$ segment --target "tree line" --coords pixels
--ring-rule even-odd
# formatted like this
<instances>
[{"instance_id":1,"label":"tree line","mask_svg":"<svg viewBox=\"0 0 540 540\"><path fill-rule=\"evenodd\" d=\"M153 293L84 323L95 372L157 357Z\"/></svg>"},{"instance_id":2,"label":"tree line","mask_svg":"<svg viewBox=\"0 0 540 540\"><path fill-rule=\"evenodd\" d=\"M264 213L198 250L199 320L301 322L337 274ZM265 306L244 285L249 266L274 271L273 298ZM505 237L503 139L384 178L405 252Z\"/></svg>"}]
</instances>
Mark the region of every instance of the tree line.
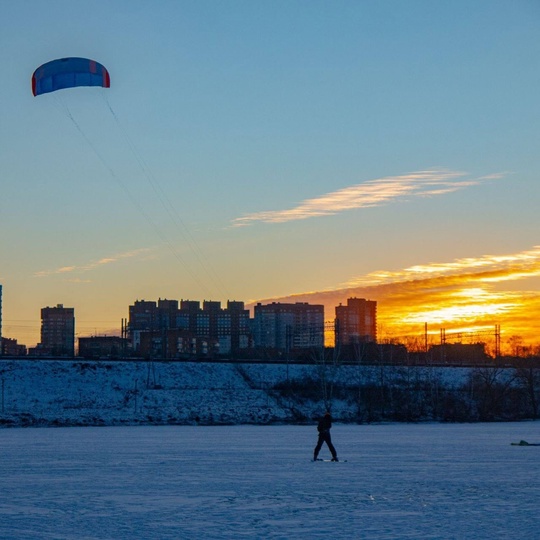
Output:
<instances>
[{"instance_id":1,"label":"tree line","mask_svg":"<svg viewBox=\"0 0 540 540\"><path fill-rule=\"evenodd\" d=\"M390 421L415 422L429 421L458 422L513 421L538 418L540 398L540 368L534 367L507 368L492 366L487 367L481 366L468 369L454 380L442 374L454 368L421 368L414 366L389 365L367 366L359 365L357 370L348 370L345 378L341 373L341 364L331 361L318 363L312 375L278 382L271 389L282 397L286 397L293 408L299 411L309 410L308 403L321 403L327 409L331 409L339 402L339 411L348 411L338 416L339 420L363 423Z\"/></svg>"}]
</instances>

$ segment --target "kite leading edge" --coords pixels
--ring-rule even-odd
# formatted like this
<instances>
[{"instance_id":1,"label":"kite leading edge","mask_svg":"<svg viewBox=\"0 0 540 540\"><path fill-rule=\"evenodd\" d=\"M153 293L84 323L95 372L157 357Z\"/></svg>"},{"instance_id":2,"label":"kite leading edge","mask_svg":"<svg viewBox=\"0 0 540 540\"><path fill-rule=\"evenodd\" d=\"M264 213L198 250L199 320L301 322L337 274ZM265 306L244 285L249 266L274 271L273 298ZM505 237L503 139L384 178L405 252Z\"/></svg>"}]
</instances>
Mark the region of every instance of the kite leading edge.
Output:
<instances>
[{"instance_id":1,"label":"kite leading edge","mask_svg":"<svg viewBox=\"0 0 540 540\"><path fill-rule=\"evenodd\" d=\"M32 77L32 92L34 96L62 89L83 86L98 86L106 88L110 88L110 77L106 68L101 64L91 59L74 57L71 57L54 60L46 63L37 68Z\"/></svg>"}]
</instances>

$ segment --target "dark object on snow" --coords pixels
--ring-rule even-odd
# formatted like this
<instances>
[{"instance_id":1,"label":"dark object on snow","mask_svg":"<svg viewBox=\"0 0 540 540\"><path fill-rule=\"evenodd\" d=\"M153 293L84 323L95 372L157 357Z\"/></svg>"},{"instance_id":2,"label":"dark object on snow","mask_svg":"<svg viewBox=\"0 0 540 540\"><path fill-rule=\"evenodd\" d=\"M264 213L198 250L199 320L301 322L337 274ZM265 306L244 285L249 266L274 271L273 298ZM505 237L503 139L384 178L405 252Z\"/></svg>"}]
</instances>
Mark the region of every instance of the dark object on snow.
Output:
<instances>
[{"instance_id":1,"label":"dark object on snow","mask_svg":"<svg viewBox=\"0 0 540 540\"><path fill-rule=\"evenodd\" d=\"M332 461L338 461L337 454L335 448L332 443L331 439L330 430L332 426L332 418L329 412L326 412L323 418L320 419L318 423L317 429L319 433L317 444L314 450L314 461L317 461L318 455L322 447L323 443L326 443L332 455Z\"/></svg>"},{"instance_id":2,"label":"dark object on snow","mask_svg":"<svg viewBox=\"0 0 540 540\"><path fill-rule=\"evenodd\" d=\"M540 446L540 444L538 443L530 443L524 440L520 440L520 442L518 443L511 443L511 445L518 446Z\"/></svg>"}]
</instances>

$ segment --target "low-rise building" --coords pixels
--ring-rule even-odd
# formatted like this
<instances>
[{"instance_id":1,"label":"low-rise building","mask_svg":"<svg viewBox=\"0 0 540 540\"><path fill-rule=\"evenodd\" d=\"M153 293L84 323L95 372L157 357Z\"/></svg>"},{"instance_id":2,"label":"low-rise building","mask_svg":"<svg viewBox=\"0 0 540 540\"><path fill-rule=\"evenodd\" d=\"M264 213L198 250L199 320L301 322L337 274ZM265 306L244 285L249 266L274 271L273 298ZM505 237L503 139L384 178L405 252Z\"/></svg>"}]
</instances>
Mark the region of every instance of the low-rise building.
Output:
<instances>
[{"instance_id":1,"label":"low-rise building","mask_svg":"<svg viewBox=\"0 0 540 540\"><path fill-rule=\"evenodd\" d=\"M108 358L113 359L117 359L125 357L127 354L127 340L117 336L94 336L90 337L80 337L78 340L78 356L90 359Z\"/></svg>"},{"instance_id":2,"label":"low-rise building","mask_svg":"<svg viewBox=\"0 0 540 540\"><path fill-rule=\"evenodd\" d=\"M18 344L17 340L4 337L1 342L1 350L0 355L7 356L14 356L18 357L27 355L27 350L26 346L22 344Z\"/></svg>"}]
</instances>

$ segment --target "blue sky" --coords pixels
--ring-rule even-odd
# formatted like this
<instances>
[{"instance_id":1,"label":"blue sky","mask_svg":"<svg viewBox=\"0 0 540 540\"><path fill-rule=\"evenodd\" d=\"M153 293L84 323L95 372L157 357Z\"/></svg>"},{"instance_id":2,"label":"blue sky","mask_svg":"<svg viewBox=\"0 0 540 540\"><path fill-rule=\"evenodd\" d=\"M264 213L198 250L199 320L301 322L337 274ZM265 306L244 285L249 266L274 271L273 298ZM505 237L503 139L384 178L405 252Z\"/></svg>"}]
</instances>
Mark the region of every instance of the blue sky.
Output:
<instances>
[{"instance_id":1,"label":"blue sky","mask_svg":"<svg viewBox=\"0 0 540 540\"><path fill-rule=\"evenodd\" d=\"M375 272L397 273L416 265L432 265L530 252L538 243L540 96L540 4L534 1L265 1L93 1L0 1L0 56L5 75L0 90L0 282L4 287L4 334L32 346L39 338L39 309L59 302L75 308L79 335L117 328L133 300L162 298L254 300L338 289ZM44 62L67 56L89 57L103 63L111 74L111 89L82 88L33 97L30 90L31 73ZM508 284L513 290L537 291L537 276Z\"/></svg>"}]
</instances>

